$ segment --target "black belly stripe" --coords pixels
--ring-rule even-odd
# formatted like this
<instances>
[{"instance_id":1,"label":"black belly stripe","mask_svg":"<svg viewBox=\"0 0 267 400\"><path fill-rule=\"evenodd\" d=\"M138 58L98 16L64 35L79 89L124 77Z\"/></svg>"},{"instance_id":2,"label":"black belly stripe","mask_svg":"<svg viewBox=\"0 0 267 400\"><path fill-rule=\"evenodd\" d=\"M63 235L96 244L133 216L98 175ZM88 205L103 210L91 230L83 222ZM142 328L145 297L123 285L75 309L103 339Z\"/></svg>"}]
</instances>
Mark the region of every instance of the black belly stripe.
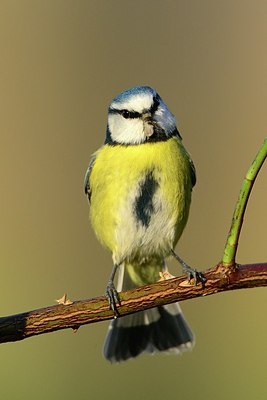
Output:
<instances>
[{"instance_id":1,"label":"black belly stripe","mask_svg":"<svg viewBox=\"0 0 267 400\"><path fill-rule=\"evenodd\" d=\"M148 227L151 219L151 215L152 215L154 211L153 198L159 185L159 183L155 179L153 175L153 171L148 171L146 174L144 179L140 182L139 187L139 193L135 199L134 204L134 211L138 221L144 226Z\"/></svg>"}]
</instances>

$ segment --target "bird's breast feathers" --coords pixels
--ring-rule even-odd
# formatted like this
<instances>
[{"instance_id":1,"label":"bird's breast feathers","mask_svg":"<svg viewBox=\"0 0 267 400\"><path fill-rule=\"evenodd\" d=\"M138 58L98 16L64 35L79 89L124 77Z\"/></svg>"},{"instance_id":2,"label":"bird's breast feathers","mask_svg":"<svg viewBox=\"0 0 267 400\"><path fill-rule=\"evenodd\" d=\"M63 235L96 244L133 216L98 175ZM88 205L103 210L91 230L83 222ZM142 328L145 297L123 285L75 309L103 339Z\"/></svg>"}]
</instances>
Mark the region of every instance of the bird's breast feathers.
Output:
<instances>
[{"instance_id":1,"label":"bird's breast feathers","mask_svg":"<svg viewBox=\"0 0 267 400\"><path fill-rule=\"evenodd\" d=\"M156 255L160 257L168 255L170 248L174 246L179 238L186 223L190 206L192 185L190 169L190 159L180 140L176 138L171 138L167 141L128 146L118 145L114 146L104 145L95 155L95 160L90 176L91 200L91 207L90 212L92 224L101 242L112 251L115 262L121 262L127 259L142 258Z\"/></svg>"}]
</instances>

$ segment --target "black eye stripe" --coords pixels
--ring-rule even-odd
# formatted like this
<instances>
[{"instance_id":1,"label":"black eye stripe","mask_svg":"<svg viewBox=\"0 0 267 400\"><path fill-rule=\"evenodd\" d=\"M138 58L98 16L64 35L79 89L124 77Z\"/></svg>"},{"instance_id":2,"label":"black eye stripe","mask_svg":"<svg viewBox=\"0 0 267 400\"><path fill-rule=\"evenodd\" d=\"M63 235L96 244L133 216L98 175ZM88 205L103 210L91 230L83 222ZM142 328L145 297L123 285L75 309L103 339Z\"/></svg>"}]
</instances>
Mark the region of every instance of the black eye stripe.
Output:
<instances>
[{"instance_id":1,"label":"black eye stripe","mask_svg":"<svg viewBox=\"0 0 267 400\"><path fill-rule=\"evenodd\" d=\"M122 115L125 119L136 119L141 117L142 115L143 114L133 111L131 111L124 109L121 110L113 108L109 108L109 113L118 114ZM159 94L153 98L153 104L149 110L148 111L153 115L157 110L159 106L160 102Z\"/></svg>"},{"instance_id":2,"label":"black eye stripe","mask_svg":"<svg viewBox=\"0 0 267 400\"><path fill-rule=\"evenodd\" d=\"M121 110L117 111L125 118L127 119L131 119L140 118L141 116L141 114L137 112L133 112L126 110Z\"/></svg>"},{"instance_id":3,"label":"black eye stripe","mask_svg":"<svg viewBox=\"0 0 267 400\"><path fill-rule=\"evenodd\" d=\"M119 114L123 116L126 119L133 119L140 118L141 116L141 114L137 112L125 110L126 109L120 110L112 108L110 108L109 111L109 113L115 114Z\"/></svg>"}]
</instances>

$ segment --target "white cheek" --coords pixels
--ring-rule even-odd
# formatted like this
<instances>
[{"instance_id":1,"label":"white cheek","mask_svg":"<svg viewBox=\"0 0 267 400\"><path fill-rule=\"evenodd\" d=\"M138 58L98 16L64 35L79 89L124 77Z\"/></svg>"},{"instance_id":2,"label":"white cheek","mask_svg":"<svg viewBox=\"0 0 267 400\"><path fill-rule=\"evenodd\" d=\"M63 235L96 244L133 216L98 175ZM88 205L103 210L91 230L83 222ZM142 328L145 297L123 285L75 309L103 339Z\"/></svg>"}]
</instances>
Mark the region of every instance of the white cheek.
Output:
<instances>
[{"instance_id":1,"label":"white cheek","mask_svg":"<svg viewBox=\"0 0 267 400\"><path fill-rule=\"evenodd\" d=\"M112 140L119 143L128 144L136 144L141 143L145 141L145 135L143 121L139 119L124 119L121 115L111 114L108 118L108 124Z\"/></svg>"}]
</instances>

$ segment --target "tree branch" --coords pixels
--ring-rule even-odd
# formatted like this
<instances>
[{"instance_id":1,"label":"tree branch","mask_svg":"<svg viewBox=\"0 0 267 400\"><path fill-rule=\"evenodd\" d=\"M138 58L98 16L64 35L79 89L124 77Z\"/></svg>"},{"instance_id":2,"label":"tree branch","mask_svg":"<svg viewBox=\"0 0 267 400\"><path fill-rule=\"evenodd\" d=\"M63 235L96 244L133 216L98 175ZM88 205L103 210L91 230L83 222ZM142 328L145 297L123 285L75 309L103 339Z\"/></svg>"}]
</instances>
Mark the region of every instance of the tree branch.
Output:
<instances>
[{"instance_id":1,"label":"tree branch","mask_svg":"<svg viewBox=\"0 0 267 400\"><path fill-rule=\"evenodd\" d=\"M249 197L257 176L267 156L267 139L266 137L249 169L242 184L237 203L234 211L231 225L224 251L222 262L223 265L235 265L236 255L238 244L240 234Z\"/></svg>"},{"instance_id":2,"label":"tree branch","mask_svg":"<svg viewBox=\"0 0 267 400\"><path fill-rule=\"evenodd\" d=\"M118 313L122 316L135 312L174 302L210 295L220 292L237 289L254 287L267 286L267 263L259 263L261 264L236 265L231 267L220 264L209 270L204 273L207 280L204 287L202 284L195 285L189 282L185 276L180 277L159 282L152 285L141 287L120 293L121 304L118 308ZM22 340L29 337L68 328L76 330L82 325L112 319L114 312L110 310L107 298L103 296L87 300L76 301L71 304L65 305L56 305L15 315L0 318L0 343Z\"/></svg>"}]
</instances>

